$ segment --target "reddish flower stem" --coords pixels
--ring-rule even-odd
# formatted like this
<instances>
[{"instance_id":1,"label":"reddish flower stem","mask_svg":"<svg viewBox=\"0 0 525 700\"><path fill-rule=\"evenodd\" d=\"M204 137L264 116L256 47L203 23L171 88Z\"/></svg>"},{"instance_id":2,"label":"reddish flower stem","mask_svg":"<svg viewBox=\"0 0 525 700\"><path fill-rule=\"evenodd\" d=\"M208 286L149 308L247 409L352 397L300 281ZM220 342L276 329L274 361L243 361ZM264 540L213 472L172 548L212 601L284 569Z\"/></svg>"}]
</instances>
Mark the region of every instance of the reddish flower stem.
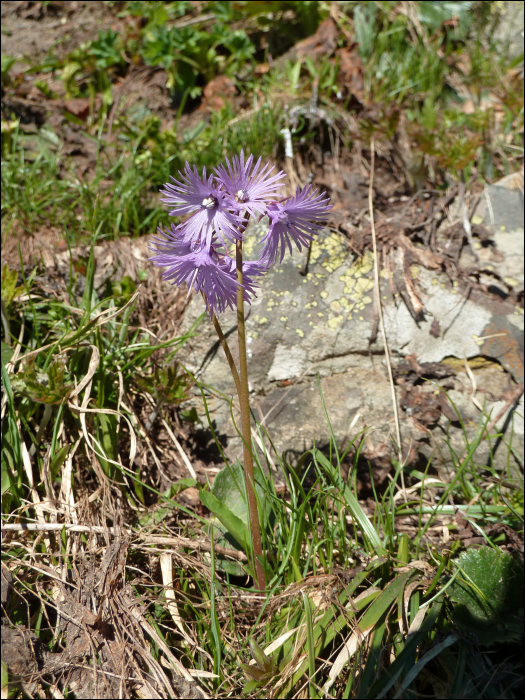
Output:
<instances>
[{"instance_id":1,"label":"reddish flower stem","mask_svg":"<svg viewBox=\"0 0 525 700\"><path fill-rule=\"evenodd\" d=\"M255 569L258 588L262 591L266 589L265 575L261 560L263 556L262 544L255 490L255 478L253 462L253 456L251 450L251 432L248 379L246 345L244 308L243 269L242 240L237 240L236 245L236 260L237 280L239 284L237 291L237 315L240 377L240 386L239 399L241 414L241 425L243 441L244 471L247 497L248 501Z\"/></svg>"}]
</instances>

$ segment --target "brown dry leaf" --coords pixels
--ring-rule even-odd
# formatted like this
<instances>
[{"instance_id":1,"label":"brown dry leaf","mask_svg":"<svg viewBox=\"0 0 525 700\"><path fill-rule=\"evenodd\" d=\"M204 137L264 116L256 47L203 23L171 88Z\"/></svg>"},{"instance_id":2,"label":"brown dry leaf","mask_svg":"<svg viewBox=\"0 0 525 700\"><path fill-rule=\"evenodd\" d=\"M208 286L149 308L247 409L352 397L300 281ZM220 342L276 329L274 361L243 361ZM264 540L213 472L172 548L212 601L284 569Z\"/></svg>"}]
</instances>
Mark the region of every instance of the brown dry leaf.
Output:
<instances>
[{"instance_id":1,"label":"brown dry leaf","mask_svg":"<svg viewBox=\"0 0 525 700\"><path fill-rule=\"evenodd\" d=\"M83 121L85 121L89 115L90 107L90 98L74 98L64 102L63 106L65 110L74 116Z\"/></svg>"},{"instance_id":2,"label":"brown dry leaf","mask_svg":"<svg viewBox=\"0 0 525 700\"><path fill-rule=\"evenodd\" d=\"M224 107L236 94L236 89L234 81L225 75L221 75L211 80L205 87L203 91L204 98L202 103L199 108L200 111L218 111Z\"/></svg>"},{"instance_id":3,"label":"brown dry leaf","mask_svg":"<svg viewBox=\"0 0 525 700\"><path fill-rule=\"evenodd\" d=\"M438 396L418 386L413 386L407 392L405 396L401 399L400 404L405 413L424 428L435 425L441 416L441 403Z\"/></svg>"},{"instance_id":4,"label":"brown dry leaf","mask_svg":"<svg viewBox=\"0 0 525 700\"><path fill-rule=\"evenodd\" d=\"M339 61L338 83L363 104L365 97L362 62L358 52L352 47L344 47L336 51L336 55Z\"/></svg>"},{"instance_id":5,"label":"brown dry leaf","mask_svg":"<svg viewBox=\"0 0 525 700\"><path fill-rule=\"evenodd\" d=\"M270 67L268 63L260 63L262 64L259 64L254 68L254 72L255 76L260 77L265 74L269 72L269 67Z\"/></svg>"},{"instance_id":6,"label":"brown dry leaf","mask_svg":"<svg viewBox=\"0 0 525 700\"><path fill-rule=\"evenodd\" d=\"M399 231L397 238L397 243L412 255L413 262L417 262L428 269L440 269L443 262L443 257L432 252L415 246L413 242L403 233Z\"/></svg>"},{"instance_id":7,"label":"brown dry leaf","mask_svg":"<svg viewBox=\"0 0 525 700\"><path fill-rule=\"evenodd\" d=\"M296 44L296 54L299 58L307 55L311 57L314 61L323 56L330 57L336 49L339 31L336 23L330 16L319 25L315 34L303 40Z\"/></svg>"}]
</instances>

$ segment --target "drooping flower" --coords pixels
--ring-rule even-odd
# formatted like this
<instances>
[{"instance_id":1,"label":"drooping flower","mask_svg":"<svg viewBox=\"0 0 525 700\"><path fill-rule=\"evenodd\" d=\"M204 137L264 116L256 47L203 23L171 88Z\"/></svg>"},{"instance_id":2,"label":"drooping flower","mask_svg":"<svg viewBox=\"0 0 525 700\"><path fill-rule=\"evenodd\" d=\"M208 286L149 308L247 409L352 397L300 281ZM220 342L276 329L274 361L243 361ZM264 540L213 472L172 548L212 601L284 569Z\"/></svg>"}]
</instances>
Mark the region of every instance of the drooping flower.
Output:
<instances>
[{"instance_id":1,"label":"drooping flower","mask_svg":"<svg viewBox=\"0 0 525 700\"><path fill-rule=\"evenodd\" d=\"M222 251L213 239L209 250L202 244L189 242L183 238L182 226L176 227L172 225L170 230L157 229L162 237L154 237L149 247L157 254L150 259L155 266L167 268L161 278L179 286L186 282L190 291L193 287L197 292L204 291L207 308L210 318L223 312L227 307L234 308L236 304L236 296L239 285L236 278L236 265L234 260ZM255 278L263 273L264 269L257 262L248 261L243 263L243 294L245 301L249 302L254 292Z\"/></svg>"},{"instance_id":2,"label":"drooping flower","mask_svg":"<svg viewBox=\"0 0 525 700\"><path fill-rule=\"evenodd\" d=\"M265 215L269 202L275 194L275 190L282 186L281 180L286 174L282 171L273 175L271 174L274 168L267 162L260 171L261 157L253 164L254 158L252 154L245 162L244 153L241 149L240 157L234 156L231 163L226 157L227 168L221 164L215 170L219 184L224 188L230 197L232 205L238 213L245 211L251 216Z\"/></svg>"},{"instance_id":3,"label":"drooping flower","mask_svg":"<svg viewBox=\"0 0 525 700\"><path fill-rule=\"evenodd\" d=\"M268 214L270 221L269 231L264 238L264 247L261 254L261 263L269 266L274 263L280 254L279 263L283 260L287 247L292 254L292 241L300 251L304 245L305 248L313 237L322 227L319 222L323 221L332 206L325 193L317 195L317 190L313 191L310 185L299 191L298 187L295 195L284 202L276 202L268 205Z\"/></svg>"},{"instance_id":4,"label":"drooping flower","mask_svg":"<svg viewBox=\"0 0 525 700\"><path fill-rule=\"evenodd\" d=\"M182 183L172 178L174 184L167 183L161 191L164 196L161 201L171 207L169 214L175 216L191 215L181 226L181 230L185 239L192 242L202 242L206 248L210 249L212 237L215 233L224 245L226 244L223 236L232 241L239 238L240 234L237 228L241 223L241 219L232 212L230 204L225 192L215 184L213 174L206 180L206 167L203 168L203 175L201 180L195 165L192 170L186 162L184 175L179 171Z\"/></svg>"}]
</instances>

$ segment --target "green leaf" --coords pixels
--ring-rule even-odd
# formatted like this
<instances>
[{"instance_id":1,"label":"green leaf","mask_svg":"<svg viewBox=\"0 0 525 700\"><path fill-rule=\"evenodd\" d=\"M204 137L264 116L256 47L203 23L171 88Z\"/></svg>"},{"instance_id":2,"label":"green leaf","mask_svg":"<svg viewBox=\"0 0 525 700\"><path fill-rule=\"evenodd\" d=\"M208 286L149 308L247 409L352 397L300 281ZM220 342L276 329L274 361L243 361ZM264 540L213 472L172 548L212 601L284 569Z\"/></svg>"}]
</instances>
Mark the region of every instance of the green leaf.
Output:
<instances>
[{"instance_id":1,"label":"green leaf","mask_svg":"<svg viewBox=\"0 0 525 700\"><path fill-rule=\"evenodd\" d=\"M4 365L8 364L8 363L11 359L14 353L13 349L9 346L3 341L1 341L1 360Z\"/></svg>"},{"instance_id":2,"label":"green leaf","mask_svg":"<svg viewBox=\"0 0 525 700\"><path fill-rule=\"evenodd\" d=\"M70 449L70 445L66 445L59 450L54 456L50 464L51 482L53 483L57 477Z\"/></svg>"},{"instance_id":3,"label":"green leaf","mask_svg":"<svg viewBox=\"0 0 525 700\"><path fill-rule=\"evenodd\" d=\"M244 522L248 522L249 513L245 485L244 469L242 465L238 463L223 468L215 477L212 488L212 492L217 499L228 507L231 512ZM260 505L259 514L263 528L267 525L271 512L271 499L267 494L267 487L265 477L261 470L255 467L255 490Z\"/></svg>"},{"instance_id":4,"label":"green leaf","mask_svg":"<svg viewBox=\"0 0 525 700\"><path fill-rule=\"evenodd\" d=\"M357 522L361 530L364 537L367 541L370 549L379 555L382 555L386 553L380 538L371 522L362 509L358 501L347 484L344 483L338 471L318 448L314 448L310 451L316 462L329 474L332 481L341 489L345 501L351 514Z\"/></svg>"},{"instance_id":5,"label":"green leaf","mask_svg":"<svg viewBox=\"0 0 525 700\"><path fill-rule=\"evenodd\" d=\"M180 412L180 416L182 420L184 420L193 424L198 423L203 423L199 416L195 407L191 408Z\"/></svg>"},{"instance_id":6,"label":"green leaf","mask_svg":"<svg viewBox=\"0 0 525 700\"><path fill-rule=\"evenodd\" d=\"M24 286L17 286L18 276L18 272L15 270L10 270L8 264L4 263L2 267L1 280L1 298L8 307L14 298L25 291Z\"/></svg>"},{"instance_id":7,"label":"green leaf","mask_svg":"<svg viewBox=\"0 0 525 700\"><path fill-rule=\"evenodd\" d=\"M116 416L100 413L97 416L99 427L97 431L98 440L103 449L105 455L109 460L117 461L117 420ZM112 477L115 467L116 466L107 461L102 457L100 457L101 465L108 476ZM137 491L137 482L135 482L135 487ZM140 469L138 475L140 479Z\"/></svg>"},{"instance_id":8,"label":"green leaf","mask_svg":"<svg viewBox=\"0 0 525 700\"><path fill-rule=\"evenodd\" d=\"M406 675L400 687L393 698L398 698L402 697L411 684L417 677L423 668L434 658L439 655L442 651L458 641L458 636L451 634L443 641L434 646L415 664L412 667Z\"/></svg>"},{"instance_id":9,"label":"green leaf","mask_svg":"<svg viewBox=\"0 0 525 700\"><path fill-rule=\"evenodd\" d=\"M163 403L171 405L178 405L189 398L189 392L193 384L193 380L185 371L181 369L179 364L175 362L172 366L159 367L157 364L152 375L137 375L134 380L142 390L147 392L157 400Z\"/></svg>"},{"instance_id":10,"label":"green leaf","mask_svg":"<svg viewBox=\"0 0 525 700\"><path fill-rule=\"evenodd\" d=\"M136 467L135 476L136 477L133 481L135 493L140 502L144 505L145 501L142 481L141 480L140 467Z\"/></svg>"},{"instance_id":11,"label":"green leaf","mask_svg":"<svg viewBox=\"0 0 525 700\"><path fill-rule=\"evenodd\" d=\"M218 500L212 493L205 491L200 491L199 497L204 506L208 508L218 519L230 534L246 552L248 551L249 533L244 523L225 505Z\"/></svg>"},{"instance_id":12,"label":"green leaf","mask_svg":"<svg viewBox=\"0 0 525 700\"><path fill-rule=\"evenodd\" d=\"M72 382L66 382L66 358L62 355L54 357L46 371L41 371L36 364L35 358L31 358L24 364L24 368L17 373L12 379L12 387L17 391L33 401L48 404L61 404L75 386Z\"/></svg>"},{"instance_id":13,"label":"green leaf","mask_svg":"<svg viewBox=\"0 0 525 700\"><path fill-rule=\"evenodd\" d=\"M359 623L359 629L364 632L374 626L397 598L402 594L406 585L410 578L414 575L415 571L410 571L399 575L392 581L387 586L375 600L370 607L364 614Z\"/></svg>"},{"instance_id":14,"label":"green leaf","mask_svg":"<svg viewBox=\"0 0 525 700\"><path fill-rule=\"evenodd\" d=\"M253 657L259 667L268 673L272 672L276 672L277 667L271 659L266 655L264 651L257 643L252 637L249 642Z\"/></svg>"},{"instance_id":15,"label":"green leaf","mask_svg":"<svg viewBox=\"0 0 525 700\"><path fill-rule=\"evenodd\" d=\"M8 666L2 659L1 664L1 693L2 698L8 698L9 688L8 684L9 680Z\"/></svg>"},{"instance_id":16,"label":"green leaf","mask_svg":"<svg viewBox=\"0 0 525 700\"><path fill-rule=\"evenodd\" d=\"M456 604L454 611L454 621L463 632L474 636L480 644L489 645L499 642L517 641L523 637L523 596L524 586L523 567L508 554L489 547L479 547L462 553L454 563L459 572L448 592L449 596Z\"/></svg>"}]
</instances>

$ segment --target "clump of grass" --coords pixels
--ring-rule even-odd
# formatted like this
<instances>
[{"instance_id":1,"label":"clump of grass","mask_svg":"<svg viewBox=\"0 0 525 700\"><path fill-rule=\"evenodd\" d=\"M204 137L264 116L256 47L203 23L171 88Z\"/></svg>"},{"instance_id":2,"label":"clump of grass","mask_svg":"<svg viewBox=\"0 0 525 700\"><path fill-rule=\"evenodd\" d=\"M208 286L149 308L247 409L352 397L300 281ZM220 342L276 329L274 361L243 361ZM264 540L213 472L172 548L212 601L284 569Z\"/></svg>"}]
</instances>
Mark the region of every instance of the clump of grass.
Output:
<instances>
[{"instance_id":1,"label":"clump of grass","mask_svg":"<svg viewBox=\"0 0 525 700\"><path fill-rule=\"evenodd\" d=\"M98 231L98 240L117 238L121 236L140 236L168 223L168 215L157 199L159 188L189 160L210 170L222 160L225 152L239 151L248 142L258 154L275 157L280 119L268 105L262 105L256 115L237 121L229 109L214 114L210 123L202 122L178 142L175 132L159 131L159 120L148 118L136 126L128 126L125 142L109 145L102 137L95 140L97 151L91 176L85 179L76 173L73 160L62 154L62 143L53 149L43 148L28 158L18 120L13 123L2 157L2 236L30 234L49 228L67 231L72 245L87 242L94 231Z\"/></svg>"}]
</instances>

